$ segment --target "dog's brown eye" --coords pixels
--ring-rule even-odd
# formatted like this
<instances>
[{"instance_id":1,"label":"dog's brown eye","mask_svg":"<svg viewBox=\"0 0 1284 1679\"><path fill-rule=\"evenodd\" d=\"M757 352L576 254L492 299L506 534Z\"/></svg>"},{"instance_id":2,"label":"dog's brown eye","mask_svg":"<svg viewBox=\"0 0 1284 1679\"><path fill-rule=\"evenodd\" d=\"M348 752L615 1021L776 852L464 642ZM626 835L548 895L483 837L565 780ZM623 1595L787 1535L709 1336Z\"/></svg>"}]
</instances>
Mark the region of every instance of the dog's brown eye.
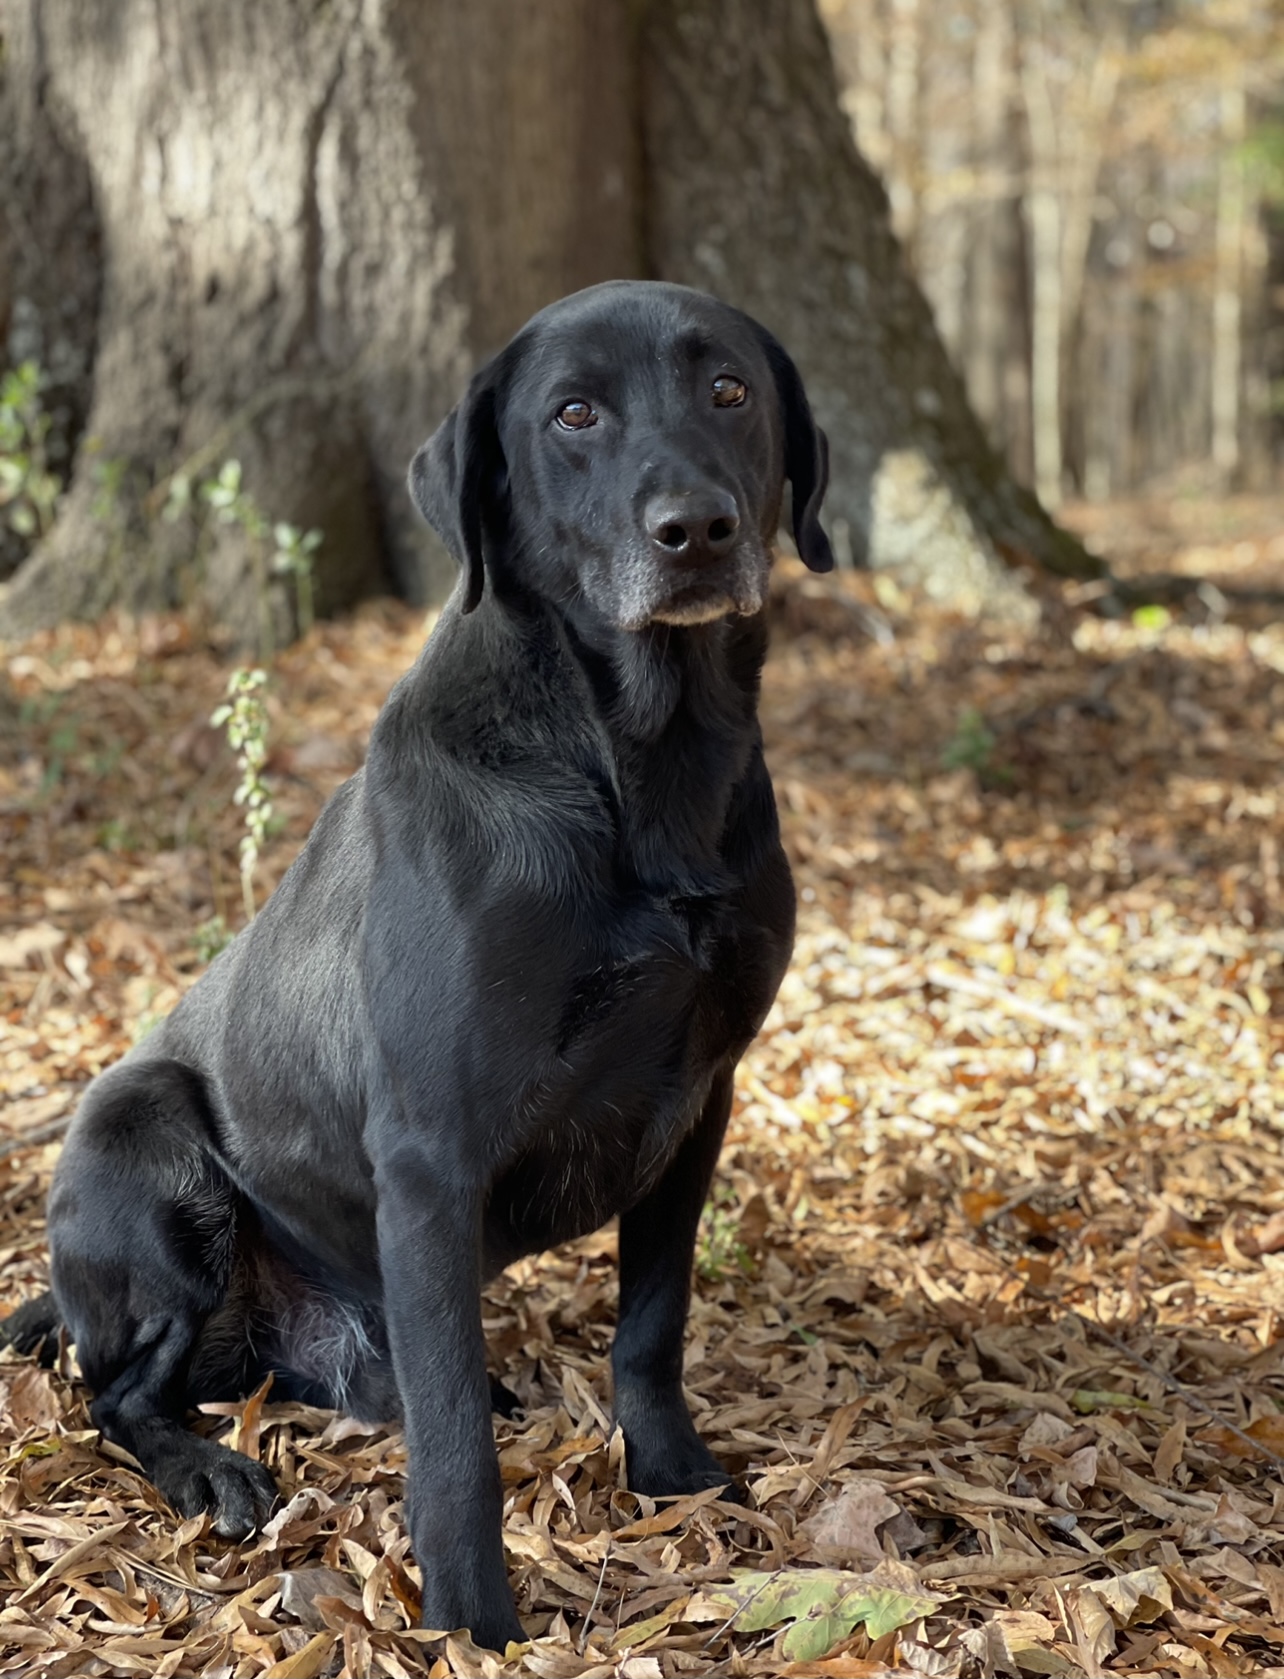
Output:
<instances>
[{"instance_id":1,"label":"dog's brown eye","mask_svg":"<svg viewBox=\"0 0 1284 1679\"><path fill-rule=\"evenodd\" d=\"M712 388L714 404L719 406L728 407L742 405L747 395L747 388L742 381L732 376L723 376L715 378Z\"/></svg>"},{"instance_id":2,"label":"dog's brown eye","mask_svg":"<svg viewBox=\"0 0 1284 1679\"><path fill-rule=\"evenodd\" d=\"M564 429L575 430L583 429L595 423L597 418L595 412L587 402L577 400L566 404L556 414L557 423Z\"/></svg>"}]
</instances>

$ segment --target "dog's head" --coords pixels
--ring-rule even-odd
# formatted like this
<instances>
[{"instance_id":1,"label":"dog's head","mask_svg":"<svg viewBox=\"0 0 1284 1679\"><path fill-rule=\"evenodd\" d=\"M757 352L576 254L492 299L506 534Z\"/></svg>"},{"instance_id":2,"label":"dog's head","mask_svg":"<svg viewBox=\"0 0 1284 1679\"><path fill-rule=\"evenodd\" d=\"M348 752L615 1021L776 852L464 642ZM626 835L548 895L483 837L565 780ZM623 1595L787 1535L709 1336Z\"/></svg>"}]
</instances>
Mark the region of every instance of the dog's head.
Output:
<instances>
[{"instance_id":1,"label":"dog's head","mask_svg":"<svg viewBox=\"0 0 1284 1679\"><path fill-rule=\"evenodd\" d=\"M479 604L488 572L497 593L532 592L631 632L654 623L693 625L761 610L786 478L792 487L793 532L801 559L814 571L829 571L834 560L818 517L827 479L827 448L792 361L771 334L735 309L688 288L649 282L611 282L576 294L540 312L473 380L463 400L415 456L408 481L417 506L459 559L464 572L463 611Z\"/></svg>"}]
</instances>

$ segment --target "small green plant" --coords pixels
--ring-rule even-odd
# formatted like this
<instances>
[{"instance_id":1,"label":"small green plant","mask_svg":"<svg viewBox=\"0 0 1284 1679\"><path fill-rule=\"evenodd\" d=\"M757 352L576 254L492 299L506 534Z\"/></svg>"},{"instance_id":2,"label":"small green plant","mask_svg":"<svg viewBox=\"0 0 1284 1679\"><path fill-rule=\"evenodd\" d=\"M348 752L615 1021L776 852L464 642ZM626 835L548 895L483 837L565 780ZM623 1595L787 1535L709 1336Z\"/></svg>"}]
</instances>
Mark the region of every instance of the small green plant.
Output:
<instances>
[{"instance_id":1,"label":"small green plant","mask_svg":"<svg viewBox=\"0 0 1284 1679\"><path fill-rule=\"evenodd\" d=\"M920 1590L911 1592L877 1582L877 1576L862 1572L810 1567L806 1568L778 1568L770 1572L738 1572L731 1585L710 1588L706 1601L714 1616L742 1633L763 1632L786 1626L778 1646L786 1662L816 1664L863 1623L868 1638L878 1640L932 1612L940 1600Z\"/></svg>"},{"instance_id":2,"label":"small green plant","mask_svg":"<svg viewBox=\"0 0 1284 1679\"><path fill-rule=\"evenodd\" d=\"M108 457L94 460L91 470L92 480L95 486L92 507L93 517L101 524L111 524L120 517L123 493L129 464L123 457ZM100 440L90 439L85 446L87 452L101 447Z\"/></svg>"},{"instance_id":3,"label":"small green plant","mask_svg":"<svg viewBox=\"0 0 1284 1679\"><path fill-rule=\"evenodd\" d=\"M1151 603L1136 608L1132 614L1133 627L1158 635L1171 626L1173 620L1172 613L1163 604Z\"/></svg>"},{"instance_id":4,"label":"small green plant","mask_svg":"<svg viewBox=\"0 0 1284 1679\"><path fill-rule=\"evenodd\" d=\"M61 709L66 696L51 695L44 702L24 703L20 710L22 721L34 720L48 727L47 750L39 791L40 796L48 795L62 784L69 760L76 758L81 746L81 720L78 714L65 712Z\"/></svg>"},{"instance_id":5,"label":"small green plant","mask_svg":"<svg viewBox=\"0 0 1284 1679\"><path fill-rule=\"evenodd\" d=\"M982 786L991 788L1008 784L1013 779L1011 770L998 762L996 756L997 738L988 725L982 712L977 707L966 707L961 713L954 734L941 753L941 763L948 770L968 769L973 772Z\"/></svg>"},{"instance_id":6,"label":"small green plant","mask_svg":"<svg viewBox=\"0 0 1284 1679\"><path fill-rule=\"evenodd\" d=\"M263 693L268 677L263 669L238 667L229 677L226 702L212 714L211 723L216 727L226 727L227 738L238 759L241 778L233 796L234 802L245 807L245 832L240 843L240 875L247 922L255 915L254 880L258 859L273 812L270 791L261 774L266 761L269 720Z\"/></svg>"},{"instance_id":7,"label":"small green plant","mask_svg":"<svg viewBox=\"0 0 1284 1679\"><path fill-rule=\"evenodd\" d=\"M40 401L44 380L37 362L27 360L0 377L0 508L7 509L7 524L18 534L33 541L45 534L53 523L63 483L49 468L46 443L51 422Z\"/></svg>"},{"instance_id":8,"label":"small green plant","mask_svg":"<svg viewBox=\"0 0 1284 1679\"><path fill-rule=\"evenodd\" d=\"M746 1275L752 1267L751 1255L739 1236L740 1220L738 1211L734 1206L712 1203L705 1208L697 1237L696 1270L705 1281L719 1282L735 1271Z\"/></svg>"},{"instance_id":9,"label":"small green plant","mask_svg":"<svg viewBox=\"0 0 1284 1679\"><path fill-rule=\"evenodd\" d=\"M305 530L283 521L272 523L265 516L252 495L243 487L241 464L234 458L225 461L216 476L199 484L198 494L220 523L239 527L248 539L259 590L264 659L270 656L272 648L266 590L268 574L293 578L299 633L306 634L314 622L313 556L324 538L319 530ZM178 473L170 481L163 517L175 521L191 507L193 488L190 478Z\"/></svg>"},{"instance_id":10,"label":"small green plant","mask_svg":"<svg viewBox=\"0 0 1284 1679\"><path fill-rule=\"evenodd\" d=\"M132 1044L137 1045L150 1035L165 1018L168 1011L152 1009L157 992L157 988L152 986L148 988L146 1004L133 1023L130 1033Z\"/></svg>"},{"instance_id":11,"label":"small green plant","mask_svg":"<svg viewBox=\"0 0 1284 1679\"><path fill-rule=\"evenodd\" d=\"M193 947L200 961L207 964L213 961L232 941L234 934L221 914L217 914L199 925L193 932Z\"/></svg>"},{"instance_id":12,"label":"small green plant","mask_svg":"<svg viewBox=\"0 0 1284 1679\"><path fill-rule=\"evenodd\" d=\"M175 523L190 511L192 502L192 484L189 476L182 473L175 473L165 483L165 499L160 511L161 516L167 523Z\"/></svg>"},{"instance_id":13,"label":"small green plant","mask_svg":"<svg viewBox=\"0 0 1284 1679\"><path fill-rule=\"evenodd\" d=\"M100 827L98 835L99 844L104 849L113 853L128 853L137 850L139 843L128 821L122 818L112 818Z\"/></svg>"},{"instance_id":14,"label":"small green plant","mask_svg":"<svg viewBox=\"0 0 1284 1679\"><path fill-rule=\"evenodd\" d=\"M314 623L313 555L322 542L322 534L317 528L304 532L300 528L284 522L278 522L272 528L274 551L271 564L274 574L292 576L295 586L298 624L300 635L307 635Z\"/></svg>"},{"instance_id":15,"label":"small green plant","mask_svg":"<svg viewBox=\"0 0 1284 1679\"><path fill-rule=\"evenodd\" d=\"M242 469L239 460L229 459L223 463L216 478L205 481L200 487L200 496L213 511L221 523L240 526L253 536L262 536L265 524L254 500L241 486ZM180 480L176 480L171 492L171 498L176 492Z\"/></svg>"}]
</instances>

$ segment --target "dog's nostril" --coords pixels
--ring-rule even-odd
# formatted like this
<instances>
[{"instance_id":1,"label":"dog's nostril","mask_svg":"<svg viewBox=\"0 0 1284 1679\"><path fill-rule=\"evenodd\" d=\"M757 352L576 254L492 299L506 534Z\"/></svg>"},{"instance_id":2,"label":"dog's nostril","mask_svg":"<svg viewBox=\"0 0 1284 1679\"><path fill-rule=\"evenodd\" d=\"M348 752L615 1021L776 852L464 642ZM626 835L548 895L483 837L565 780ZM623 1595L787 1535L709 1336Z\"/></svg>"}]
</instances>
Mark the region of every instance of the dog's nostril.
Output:
<instances>
[{"instance_id":1,"label":"dog's nostril","mask_svg":"<svg viewBox=\"0 0 1284 1679\"><path fill-rule=\"evenodd\" d=\"M644 515L645 528L655 547L677 561L692 563L722 559L734 546L741 520L734 498L729 493L680 492L658 495L647 504Z\"/></svg>"}]
</instances>

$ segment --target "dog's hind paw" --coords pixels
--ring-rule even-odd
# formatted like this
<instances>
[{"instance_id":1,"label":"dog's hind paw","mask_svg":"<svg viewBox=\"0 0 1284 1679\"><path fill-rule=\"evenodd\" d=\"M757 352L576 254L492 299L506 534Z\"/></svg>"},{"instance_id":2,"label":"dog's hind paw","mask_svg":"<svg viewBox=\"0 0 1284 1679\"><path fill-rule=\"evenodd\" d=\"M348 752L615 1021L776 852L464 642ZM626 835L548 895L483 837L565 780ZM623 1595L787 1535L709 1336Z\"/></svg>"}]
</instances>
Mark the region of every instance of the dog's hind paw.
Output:
<instances>
[{"instance_id":1,"label":"dog's hind paw","mask_svg":"<svg viewBox=\"0 0 1284 1679\"><path fill-rule=\"evenodd\" d=\"M234 1541L248 1537L264 1524L278 1498L277 1487L266 1469L243 1454L189 1434L167 1451L163 1462L154 1466L152 1477L158 1489L183 1518L210 1513L215 1533Z\"/></svg>"},{"instance_id":2,"label":"dog's hind paw","mask_svg":"<svg viewBox=\"0 0 1284 1679\"><path fill-rule=\"evenodd\" d=\"M11 1346L22 1355L37 1353L39 1363L46 1367L52 1367L58 1348L58 1332L62 1325L61 1315L52 1293L47 1292L21 1305L10 1317L0 1323L0 1346Z\"/></svg>"}]
</instances>

